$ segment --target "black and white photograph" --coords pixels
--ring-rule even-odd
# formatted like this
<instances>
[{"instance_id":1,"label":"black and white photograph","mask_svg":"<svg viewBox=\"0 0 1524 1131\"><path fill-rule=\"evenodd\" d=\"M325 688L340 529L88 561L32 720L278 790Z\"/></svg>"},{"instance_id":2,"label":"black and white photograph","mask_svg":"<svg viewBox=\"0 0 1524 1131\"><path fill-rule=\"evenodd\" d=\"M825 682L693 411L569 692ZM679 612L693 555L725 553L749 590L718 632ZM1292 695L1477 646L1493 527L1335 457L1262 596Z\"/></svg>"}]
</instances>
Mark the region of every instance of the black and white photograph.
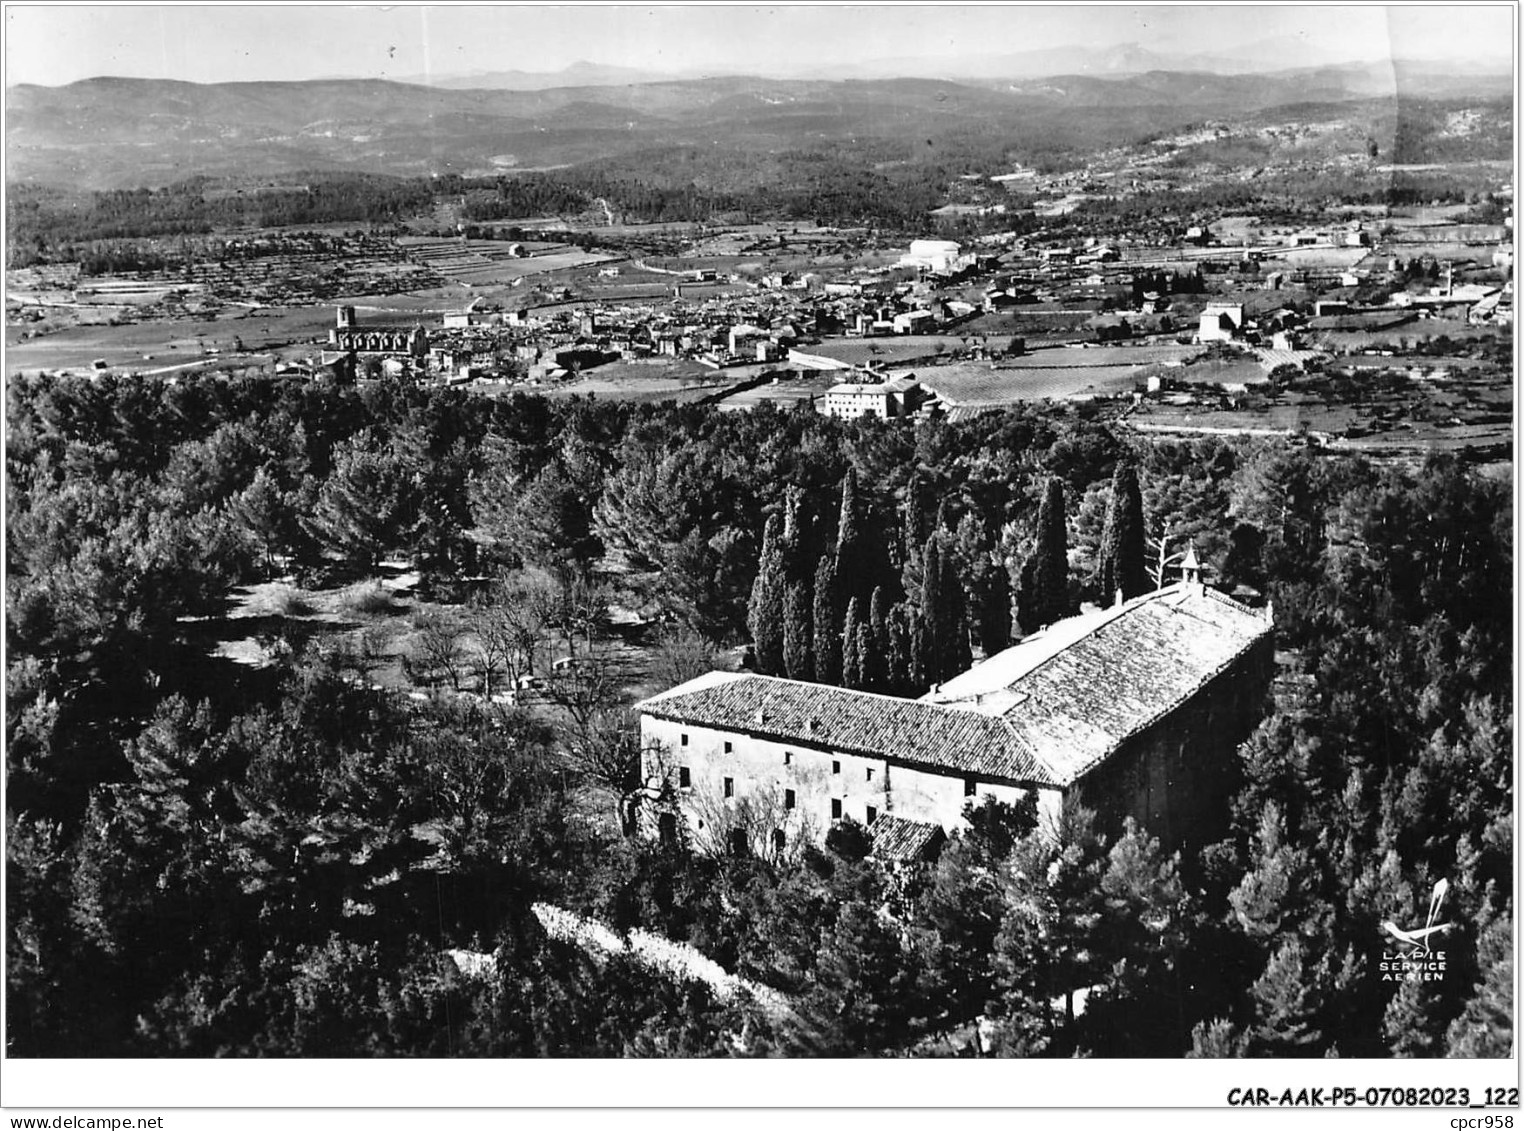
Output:
<instances>
[{"instance_id":1,"label":"black and white photograph","mask_svg":"<svg viewBox=\"0 0 1524 1131\"><path fill-rule=\"evenodd\" d=\"M832 1071L940 1081L949 1105L1417 1108L1434 1127L1500 1128L1519 1103L1515 997L1515 4L1221 4L4 5L5 1035L6 1108L307 1106L260 1073L370 1072L345 1105L397 1105L394 1080L442 1061L496 1062L523 1090L432 1095L430 1104L641 1106L646 1081L720 1079L721 1061L845 1062ZM846 1087L781 1094L738 1065L710 1106L912 1104ZM186 1081L185 1060L237 1062L239 1086Z\"/></svg>"}]
</instances>

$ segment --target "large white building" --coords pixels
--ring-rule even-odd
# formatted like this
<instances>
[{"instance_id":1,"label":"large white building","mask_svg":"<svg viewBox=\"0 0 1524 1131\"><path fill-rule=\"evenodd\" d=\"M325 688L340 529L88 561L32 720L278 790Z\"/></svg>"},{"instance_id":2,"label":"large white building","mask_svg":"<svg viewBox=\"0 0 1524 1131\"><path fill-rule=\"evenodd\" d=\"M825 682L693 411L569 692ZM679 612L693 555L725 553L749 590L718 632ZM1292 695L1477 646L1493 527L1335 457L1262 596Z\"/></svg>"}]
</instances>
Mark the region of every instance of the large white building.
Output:
<instances>
[{"instance_id":1,"label":"large white building","mask_svg":"<svg viewBox=\"0 0 1524 1131\"><path fill-rule=\"evenodd\" d=\"M1245 319L1243 305L1239 303L1227 303L1216 302L1208 304L1200 316L1196 339L1202 343L1221 341L1226 342L1234 340L1242 331Z\"/></svg>"},{"instance_id":2,"label":"large white building","mask_svg":"<svg viewBox=\"0 0 1524 1131\"><path fill-rule=\"evenodd\" d=\"M912 854L962 824L965 805L989 796L1012 804L1034 792L1040 812L1051 822L1069 793L1078 791L1112 828L1131 815L1168 846L1214 838L1223 830L1234 781L1234 750L1261 715L1274 662L1271 617L1188 580L1104 610L1061 621L914 700L746 673L712 672L640 703L645 789L662 833L674 835L681 820L692 843L704 849L769 851L823 838L834 822L850 817Z\"/></svg>"},{"instance_id":3,"label":"large white building","mask_svg":"<svg viewBox=\"0 0 1524 1131\"><path fill-rule=\"evenodd\" d=\"M950 274L960 269L968 261L961 255L961 246L953 241L920 239L912 241L907 254L901 257L897 266L922 268L936 274Z\"/></svg>"},{"instance_id":4,"label":"large white building","mask_svg":"<svg viewBox=\"0 0 1524 1131\"><path fill-rule=\"evenodd\" d=\"M916 381L909 378L897 378L885 382L843 383L832 386L817 404L817 412L843 419L854 419L866 416L889 418L903 417L912 414L925 399L923 387Z\"/></svg>"}]
</instances>

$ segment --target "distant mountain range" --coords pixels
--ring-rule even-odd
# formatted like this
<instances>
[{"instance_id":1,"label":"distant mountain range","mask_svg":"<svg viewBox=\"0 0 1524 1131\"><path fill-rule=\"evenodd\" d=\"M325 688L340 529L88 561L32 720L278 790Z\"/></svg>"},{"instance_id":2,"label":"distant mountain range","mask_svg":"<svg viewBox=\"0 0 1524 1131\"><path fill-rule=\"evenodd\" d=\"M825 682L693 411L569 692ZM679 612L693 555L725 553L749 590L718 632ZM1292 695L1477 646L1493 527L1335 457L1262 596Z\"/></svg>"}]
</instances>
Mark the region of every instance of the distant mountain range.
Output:
<instances>
[{"instance_id":1,"label":"distant mountain range","mask_svg":"<svg viewBox=\"0 0 1524 1131\"><path fill-rule=\"evenodd\" d=\"M1111 56L1094 52L1095 71L1022 77L996 61L957 82L936 78L810 80L736 76L637 82L588 65L577 72L585 83L514 90L365 80L201 84L101 77L56 88L22 84L9 90L6 127L7 175L11 181L96 188L160 185L196 175L266 177L311 171L473 175L584 163L689 147L710 154L766 155L803 150L874 162L927 158L937 154L1050 152L1126 143L1160 129L1300 104L1376 100L1389 109L1395 96L1510 98L1513 78L1425 65L1369 63L1226 75L1207 70L1101 70ZM1031 68L1042 70L1070 60L1040 51ZM1125 54L1114 57L1118 66L1156 62Z\"/></svg>"},{"instance_id":2,"label":"distant mountain range","mask_svg":"<svg viewBox=\"0 0 1524 1131\"><path fill-rule=\"evenodd\" d=\"M397 81L443 89L459 90L482 89L490 90L533 91L570 87L599 87L671 81L685 78L702 77L689 74L659 72L579 61L555 72L535 72L516 70L487 72L482 71L436 76L407 76Z\"/></svg>"},{"instance_id":3,"label":"distant mountain range","mask_svg":"<svg viewBox=\"0 0 1524 1131\"><path fill-rule=\"evenodd\" d=\"M573 86L609 86L696 79L723 75L752 74L761 77L815 80L929 78L957 81L1043 78L1070 75L1134 75L1157 71L1222 75L1255 74L1363 64L1391 67L1394 63L1374 46L1356 50L1299 36L1283 36L1228 48L1209 54L1164 53L1131 43L1101 47L1074 45L1023 52L952 58L917 56L839 62L826 67L813 63L781 68L717 67L694 71L655 71L581 61L554 72L507 71L407 77L396 80L443 89L481 89L533 91ZM1511 73L1507 56L1478 60L1406 60L1396 64L1424 71L1500 75Z\"/></svg>"}]
</instances>

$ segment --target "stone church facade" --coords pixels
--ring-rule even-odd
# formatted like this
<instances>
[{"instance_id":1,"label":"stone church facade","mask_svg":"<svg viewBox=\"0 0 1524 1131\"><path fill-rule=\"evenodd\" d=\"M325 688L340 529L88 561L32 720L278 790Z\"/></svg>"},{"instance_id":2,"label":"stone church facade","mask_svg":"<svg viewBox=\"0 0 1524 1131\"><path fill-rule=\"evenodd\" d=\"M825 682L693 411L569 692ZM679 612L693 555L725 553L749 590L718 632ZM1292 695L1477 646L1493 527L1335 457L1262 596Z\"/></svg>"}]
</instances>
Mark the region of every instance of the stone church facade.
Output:
<instances>
[{"instance_id":1,"label":"stone church facade","mask_svg":"<svg viewBox=\"0 0 1524 1131\"><path fill-rule=\"evenodd\" d=\"M398 357L409 357L420 360L427 354L429 342L427 331L420 325L412 328L377 326L362 326L357 323L354 307L338 307L335 327L329 331L329 345L333 351L363 355L384 355Z\"/></svg>"}]
</instances>

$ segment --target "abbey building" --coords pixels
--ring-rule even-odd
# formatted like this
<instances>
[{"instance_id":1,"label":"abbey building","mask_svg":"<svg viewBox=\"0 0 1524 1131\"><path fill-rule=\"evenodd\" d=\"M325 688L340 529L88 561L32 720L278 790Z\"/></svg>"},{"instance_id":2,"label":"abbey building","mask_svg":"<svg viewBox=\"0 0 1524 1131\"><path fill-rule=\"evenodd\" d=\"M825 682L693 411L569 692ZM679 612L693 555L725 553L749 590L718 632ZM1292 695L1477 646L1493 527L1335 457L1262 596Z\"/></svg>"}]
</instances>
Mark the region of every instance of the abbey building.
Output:
<instances>
[{"instance_id":1,"label":"abbey building","mask_svg":"<svg viewBox=\"0 0 1524 1131\"><path fill-rule=\"evenodd\" d=\"M660 823L669 834L681 820L693 844L714 849L776 850L804 838L820 842L835 821L850 818L868 827L879 855L902 856L929 853L941 835L959 827L966 803L990 796L1013 803L1035 792L1040 813L1052 820L1068 795L1077 794L1112 829L1130 815L1169 848L1216 839L1224 830L1236 770L1235 749L1263 714L1273 670L1272 618L1191 580L1057 623L913 700L746 673L712 672L640 703L646 798L662 797Z\"/></svg>"}]
</instances>

